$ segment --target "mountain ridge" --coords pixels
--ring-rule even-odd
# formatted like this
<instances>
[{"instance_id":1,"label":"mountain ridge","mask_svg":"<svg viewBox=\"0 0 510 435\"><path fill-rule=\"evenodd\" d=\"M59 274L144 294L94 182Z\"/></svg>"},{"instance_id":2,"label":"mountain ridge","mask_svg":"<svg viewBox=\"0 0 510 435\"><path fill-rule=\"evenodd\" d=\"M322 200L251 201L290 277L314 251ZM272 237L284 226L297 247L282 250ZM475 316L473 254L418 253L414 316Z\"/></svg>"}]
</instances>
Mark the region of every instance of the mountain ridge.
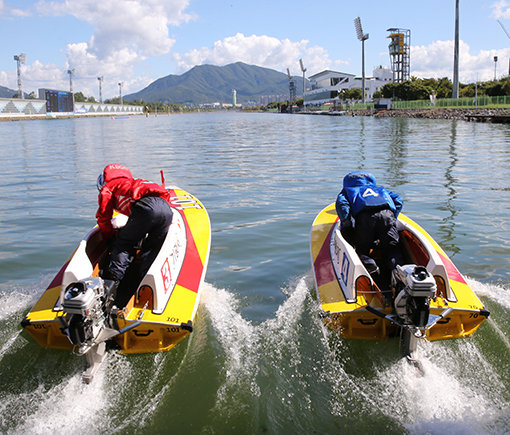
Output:
<instances>
[{"instance_id":1,"label":"mountain ridge","mask_svg":"<svg viewBox=\"0 0 510 435\"><path fill-rule=\"evenodd\" d=\"M18 91L13 90L3 86L0 86L0 98L12 98Z\"/></svg>"},{"instance_id":2,"label":"mountain ridge","mask_svg":"<svg viewBox=\"0 0 510 435\"><path fill-rule=\"evenodd\" d=\"M149 102L161 102L165 104L173 103L178 104L204 104L218 102L232 102L232 89L236 90L238 103L245 103L258 100L263 95L289 95L289 79L286 74L267 68L246 64L241 61L224 66L204 65L195 66L181 75L169 75L156 80L140 91L124 96L124 100L128 101L141 100ZM298 96L302 94L302 78L294 76Z\"/></svg>"}]
</instances>

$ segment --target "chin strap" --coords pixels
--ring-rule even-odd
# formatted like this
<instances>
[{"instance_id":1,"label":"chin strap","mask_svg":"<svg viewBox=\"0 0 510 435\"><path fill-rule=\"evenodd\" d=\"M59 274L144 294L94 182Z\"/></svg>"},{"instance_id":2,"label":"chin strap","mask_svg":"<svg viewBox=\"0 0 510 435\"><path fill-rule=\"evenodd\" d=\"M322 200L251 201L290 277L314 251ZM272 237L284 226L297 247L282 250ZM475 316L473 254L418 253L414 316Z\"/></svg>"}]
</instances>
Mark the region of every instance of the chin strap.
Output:
<instances>
[{"instance_id":1,"label":"chin strap","mask_svg":"<svg viewBox=\"0 0 510 435\"><path fill-rule=\"evenodd\" d=\"M163 188L165 188L165 180L163 170L160 170L162 185Z\"/></svg>"}]
</instances>

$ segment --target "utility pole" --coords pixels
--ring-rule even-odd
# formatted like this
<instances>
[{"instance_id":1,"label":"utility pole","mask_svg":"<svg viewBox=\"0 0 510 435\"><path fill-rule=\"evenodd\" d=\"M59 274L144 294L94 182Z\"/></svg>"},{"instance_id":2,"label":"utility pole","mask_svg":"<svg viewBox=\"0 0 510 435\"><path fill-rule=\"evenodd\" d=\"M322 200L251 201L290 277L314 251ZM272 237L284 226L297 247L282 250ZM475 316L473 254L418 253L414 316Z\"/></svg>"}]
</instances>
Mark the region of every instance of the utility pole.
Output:
<instances>
[{"instance_id":1,"label":"utility pole","mask_svg":"<svg viewBox=\"0 0 510 435\"><path fill-rule=\"evenodd\" d=\"M24 53L19 54L21 55L15 55L13 60L17 61L17 71L18 91L18 98L22 99L24 98L23 93L22 86L21 69L21 65L26 63L26 54Z\"/></svg>"},{"instance_id":2,"label":"utility pole","mask_svg":"<svg viewBox=\"0 0 510 435\"><path fill-rule=\"evenodd\" d=\"M509 39L510 39L510 35L507 31L505 27L503 25L500 20L497 20L497 21L500 25L503 30ZM509 73L508 73L510 77L510 58L509 60Z\"/></svg>"},{"instance_id":3,"label":"utility pole","mask_svg":"<svg viewBox=\"0 0 510 435\"><path fill-rule=\"evenodd\" d=\"M453 81L452 98L458 99L459 95L459 77L458 79L459 71L459 0L456 0L455 13L455 29L454 62Z\"/></svg>"}]
</instances>

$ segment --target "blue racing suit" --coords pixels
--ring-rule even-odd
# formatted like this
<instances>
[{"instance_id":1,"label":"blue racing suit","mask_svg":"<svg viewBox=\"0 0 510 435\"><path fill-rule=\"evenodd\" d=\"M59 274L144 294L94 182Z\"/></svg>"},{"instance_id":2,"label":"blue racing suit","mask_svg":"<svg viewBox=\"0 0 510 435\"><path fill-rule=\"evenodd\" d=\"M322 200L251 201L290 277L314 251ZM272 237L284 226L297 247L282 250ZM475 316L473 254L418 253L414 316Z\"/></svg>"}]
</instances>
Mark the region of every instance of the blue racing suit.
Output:
<instances>
[{"instance_id":1,"label":"blue racing suit","mask_svg":"<svg viewBox=\"0 0 510 435\"><path fill-rule=\"evenodd\" d=\"M356 171L348 174L344 177L342 190L336 200L336 210L341 222L342 233L348 242L354 246L361 260L369 272L378 272L378 266L370 254L375 242L379 240L379 247L384 260L382 265L380 286L388 287L391 274L396 265L402 263L402 256L398 247L399 237L396 220L403 206L403 200L399 195L388 190L381 186L377 186L375 178L372 174L362 171Z\"/></svg>"},{"instance_id":2,"label":"blue racing suit","mask_svg":"<svg viewBox=\"0 0 510 435\"><path fill-rule=\"evenodd\" d=\"M375 178L372 174L362 171L356 171L348 174L344 177L342 190L339 194L336 201L336 207L337 213L342 223L352 217L354 218L363 210L370 209L374 211L387 208L391 210L397 219L403 205L403 200L399 195L388 190L381 186L377 186Z\"/></svg>"}]
</instances>

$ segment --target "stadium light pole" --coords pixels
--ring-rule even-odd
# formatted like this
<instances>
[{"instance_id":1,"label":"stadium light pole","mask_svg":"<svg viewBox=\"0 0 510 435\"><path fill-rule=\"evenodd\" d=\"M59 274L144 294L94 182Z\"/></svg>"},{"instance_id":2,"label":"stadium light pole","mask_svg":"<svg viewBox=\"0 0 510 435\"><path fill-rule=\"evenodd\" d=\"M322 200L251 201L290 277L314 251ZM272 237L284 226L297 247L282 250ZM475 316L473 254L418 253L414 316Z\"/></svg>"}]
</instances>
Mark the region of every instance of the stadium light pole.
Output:
<instances>
[{"instance_id":1,"label":"stadium light pole","mask_svg":"<svg viewBox=\"0 0 510 435\"><path fill-rule=\"evenodd\" d=\"M497 77L497 66L498 56L494 56L494 81L496 81Z\"/></svg>"},{"instance_id":2,"label":"stadium light pole","mask_svg":"<svg viewBox=\"0 0 510 435\"><path fill-rule=\"evenodd\" d=\"M75 102L74 98L73 87L72 79L73 75L75 75L76 70L74 68L72 69L67 70L68 75L69 73L70 86L70 90L73 106L74 108L74 102Z\"/></svg>"},{"instance_id":3,"label":"stadium light pole","mask_svg":"<svg viewBox=\"0 0 510 435\"><path fill-rule=\"evenodd\" d=\"M452 98L458 99L459 95L459 77L458 79L459 73L459 0L455 0L455 31L454 54L454 62L453 81Z\"/></svg>"},{"instance_id":4,"label":"stadium light pole","mask_svg":"<svg viewBox=\"0 0 510 435\"><path fill-rule=\"evenodd\" d=\"M123 82L120 82L118 83L119 87L119 97L120 105L123 105L122 94L122 88Z\"/></svg>"},{"instance_id":5,"label":"stadium light pole","mask_svg":"<svg viewBox=\"0 0 510 435\"><path fill-rule=\"evenodd\" d=\"M22 81L21 74L21 65L26 63L26 54L24 53L19 54L21 55L14 55L14 60L17 61L17 74L18 90L18 94L19 92L18 98L23 99Z\"/></svg>"},{"instance_id":6,"label":"stadium light pole","mask_svg":"<svg viewBox=\"0 0 510 435\"><path fill-rule=\"evenodd\" d=\"M303 98L304 100L304 96L306 88L306 79L305 74L307 70L308 69L304 68L303 62L302 59L299 59L300 67L303 74Z\"/></svg>"},{"instance_id":7,"label":"stadium light pole","mask_svg":"<svg viewBox=\"0 0 510 435\"><path fill-rule=\"evenodd\" d=\"M103 102L102 97L102 83L104 80L104 76L101 76L97 78L99 83L99 98L101 104Z\"/></svg>"},{"instance_id":8,"label":"stadium light pole","mask_svg":"<svg viewBox=\"0 0 510 435\"><path fill-rule=\"evenodd\" d=\"M69 73L70 89L70 93L73 94L73 83L72 78L74 74L75 76L76 70L74 68L72 69L67 70L68 75ZM73 96L73 101L74 99L74 94Z\"/></svg>"},{"instance_id":9,"label":"stadium light pole","mask_svg":"<svg viewBox=\"0 0 510 435\"><path fill-rule=\"evenodd\" d=\"M362 103L365 103L365 65L364 44L365 40L369 39L369 34L364 34L361 23L360 17L357 17L354 21L355 28L358 40L362 41Z\"/></svg>"}]
</instances>

